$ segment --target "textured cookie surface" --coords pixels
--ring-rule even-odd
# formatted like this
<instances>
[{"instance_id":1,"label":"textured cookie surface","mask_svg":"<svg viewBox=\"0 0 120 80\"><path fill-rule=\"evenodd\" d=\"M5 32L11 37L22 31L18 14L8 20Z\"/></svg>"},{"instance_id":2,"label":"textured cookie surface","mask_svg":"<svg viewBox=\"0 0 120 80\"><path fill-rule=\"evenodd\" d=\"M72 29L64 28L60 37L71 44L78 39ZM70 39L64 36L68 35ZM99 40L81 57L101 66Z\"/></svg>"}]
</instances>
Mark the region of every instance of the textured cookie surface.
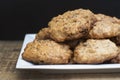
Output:
<instances>
[{"instance_id":1,"label":"textured cookie surface","mask_svg":"<svg viewBox=\"0 0 120 80\"><path fill-rule=\"evenodd\" d=\"M118 46L119 50L119 52L117 56L117 57L114 58L110 61L113 63L120 63L120 46Z\"/></svg>"},{"instance_id":2,"label":"textured cookie surface","mask_svg":"<svg viewBox=\"0 0 120 80\"><path fill-rule=\"evenodd\" d=\"M109 38L117 36L120 34L120 20L115 17L111 17L103 14L95 14L95 16L97 20L94 24L92 29L90 30L89 34L90 38L94 38L98 39L103 38Z\"/></svg>"},{"instance_id":3,"label":"textured cookie surface","mask_svg":"<svg viewBox=\"0 0 120 80\"><path fill-rule=\"evenodd\" d=\"M117 56L118 52L118 48L114 43L107 39L108 40L96 40L90 39L85 42L80 44L75 48L74 53L74 61L77 63L92 63L90 64L97 63L101 63L105 61L109 60Z\"/></svg>"},{"instance_id":4,"label":"textured cookie surface","mask_svg":"<svg viewBox=\"0 0 120 80\"><path fill-rule=\"evenodd\" d=\"M48 26L50 27L51 33L50 37L56 41L59 42L64 42L66 40L72 40L80 38L87 35L90 29L91 29L91 25L96 21L96 19L94 15L90 10L78 9L77 10L69 11L68 11L61 15L57 15L59 16L53 18L49 23Z\"/></svg>"},{"instance_id":5,"label":"textured cookie surface","mask_svg":"<svg viewBox=\"0 0 120 80\"><path fill-rule=\"evenodd\" d=\"M36 35L35 39L40 40L48 39L50 34L49 33L49 28L42 28Z\"/></svg>"},{"instance_id":6,"label":"textured cookie surface","mask_svg":"<svg viewBox=\"0 0 120 80\"><path fill-rule=\"evenodd\" d=\"M61 45L53 41L49 40L41 40L39 41L35 40L34 42L28 43L28 44L25 49L23 54L22 55L23 59L24 59L31 62L35 63L39 63L38 64L42 62L44 63L53 64L65 64L69 62L69 60L71 57L72 52L67 45Z\"/></svg>"},{"instance_id":7,"label":"textured cookie surface","mask_svg":"<svg viewBox=\"0 0 120 80\"><path fill-rule=\"evenodd\" d=\"M97 20L98 21L105 20L106 21L110 21L114 23L115 22L116 23L120 23L120 20L118 18L109 16L104 14L95 14L95 16Z\"/></svg>"}]
</instances>

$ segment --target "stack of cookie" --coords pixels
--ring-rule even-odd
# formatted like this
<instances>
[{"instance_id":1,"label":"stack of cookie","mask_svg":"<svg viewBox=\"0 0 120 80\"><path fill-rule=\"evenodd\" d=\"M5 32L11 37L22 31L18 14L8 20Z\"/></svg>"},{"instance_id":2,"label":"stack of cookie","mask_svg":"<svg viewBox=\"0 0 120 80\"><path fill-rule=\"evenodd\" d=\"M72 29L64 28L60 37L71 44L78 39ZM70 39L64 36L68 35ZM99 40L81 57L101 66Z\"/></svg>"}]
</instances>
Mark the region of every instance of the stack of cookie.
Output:
<instances>
[{"instance_id":1,"label":"stack of cookie","mask_svg":"<svg viewBox=\"0 0 120 80\"><path fill-rule=\"evenodd\" d=\"M120 63L120 46L119 48L120 42L120 21L119 19L115 17L111 17L103 14L95 14L89 10L81 9L77 9L75 10L66 12L61 15L57 15L59 16L53 18L48 24L48 27L46 27L42 29L37 33L34 41L27 44L27 45L22 55L23 59L27 61L39 64L43 63L46 64L66 64L70 63L89 64L95 64L102 63L108 61L111 63Z\"/></svg>"}]
</instances>

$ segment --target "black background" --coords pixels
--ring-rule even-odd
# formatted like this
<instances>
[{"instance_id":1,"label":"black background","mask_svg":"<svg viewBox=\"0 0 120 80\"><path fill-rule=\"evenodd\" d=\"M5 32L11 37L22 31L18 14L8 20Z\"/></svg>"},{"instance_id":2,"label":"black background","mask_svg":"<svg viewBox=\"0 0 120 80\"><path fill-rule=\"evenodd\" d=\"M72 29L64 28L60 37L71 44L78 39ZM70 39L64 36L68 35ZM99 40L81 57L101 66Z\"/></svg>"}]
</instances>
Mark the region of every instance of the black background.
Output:
<instances>
[{"instance_id":1,"label":"black background","mask_svg":"<svg viewBox=\"0 0 120 80\"><path fill-rule=\"evenodd\" d=\"M95 13L101 13L106 14L111 16L115 16L119 18L120 18L120 0L0 0L0 40L23 40L26 33L37 33L42 27L46 27L48 22L50 21L52 17L57 16L59 14L61 14L66 11L75 9L80 8L89 9Z\"/></svg>"}]
</instances>

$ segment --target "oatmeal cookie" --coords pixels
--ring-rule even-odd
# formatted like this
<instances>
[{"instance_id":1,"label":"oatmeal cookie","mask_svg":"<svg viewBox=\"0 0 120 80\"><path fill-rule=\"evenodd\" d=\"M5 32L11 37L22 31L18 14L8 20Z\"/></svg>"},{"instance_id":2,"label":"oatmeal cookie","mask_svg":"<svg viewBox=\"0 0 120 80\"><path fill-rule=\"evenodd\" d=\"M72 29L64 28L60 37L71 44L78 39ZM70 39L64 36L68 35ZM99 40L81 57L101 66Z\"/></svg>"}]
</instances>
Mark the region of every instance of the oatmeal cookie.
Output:
<instances>
[{"instance_id":1,"label":"oatmeal cookie","mask_svg":"<svg viewBox=\"0 0 120 80\"><path fill-rule=\"evenodd\" d=\"M92 29L90 30L89 35L90 38L94 38L98 39L109 38L114 37L120 34L120 24L111 22L112 21L100 20L102 21L98 21L94 24Z\"/></svg>"},{"instance_id":2,"label":"oatmeal cookie","mask_svg":"<svg viewBox=\"0 0 120 80\"><path fill-rule=\"evenodd\" d=\"M49 33L49 28L42 28L36 35L35 39L40 40L49 39L50 34Z\"/></svg>"},{"instance_id":3,"label":"oatmeal cookie","mask_svg":"<svg viewBox=\"0 0 120 80\"><path fill-rule=\"evenodd\" d=\"M22 55L22 57L23 59L31 62L40 64L41 62L49 64L64 64L68 63L71 57L72 51L68 48L70 47L66 45L62 45L55 42L51 40L36 40L33 42L28 43Z\"/></svg>"},{"instance_id":4,"label":"oatmeal cookie","mask_svg":"<svg viewBox=\"0 0 120 80\"><path fill-rule=\"evenodd\" d=\"M48 24L48 25L50 29L50 33L51 33L50 37L54 40L58 42L63 42L67 40L71 40L78 39L84 36L88 35L88 33L92 27L91 25L96 21L96 19L93 13L89 10L79 9L75 9L77 10L69 11L68 11L61 15L57 15L59 16L53 18Z\"/></svg>"},{"instance_id":5,"label":"oatmeal cookie","mask_svg":"<svg viewBox=\"0 0 120 80\"><path fill-rule=\"evenodd\" d=\"M106 20L104 21L109 21L115 23L119 23L120 21L118 18L109 16L104 14L95 14L95 16L97 20L97 21Z\"/></svg>"},{"instance_id":6,"label":"oatmeal cookie","mask_svg":"<svg viewBox=\"0 0 120 80\"><path fill-rule=\"evenodd\" d=\"M118 46L119 50L119 54L116 56L118 57L116 57L112 59L111 58L111 63L120 63L120 46Z\"/></svg>"},{"instance_id":7,"label":"oatmeal cookie","mask_svg":"<svg viewBox=\"0 0 120 80\"><path fill-rule=\"evenodd\" d=\"M105 61L109 60L117 56L118 54L118 48L113 42L108 39L100 40L88 39L86 42L82 43L81 43L75 48L74 53L74 59L73 57L74 62L79 63L87 63L91 64L102 63Z\"/></svg>"}]
</instances>

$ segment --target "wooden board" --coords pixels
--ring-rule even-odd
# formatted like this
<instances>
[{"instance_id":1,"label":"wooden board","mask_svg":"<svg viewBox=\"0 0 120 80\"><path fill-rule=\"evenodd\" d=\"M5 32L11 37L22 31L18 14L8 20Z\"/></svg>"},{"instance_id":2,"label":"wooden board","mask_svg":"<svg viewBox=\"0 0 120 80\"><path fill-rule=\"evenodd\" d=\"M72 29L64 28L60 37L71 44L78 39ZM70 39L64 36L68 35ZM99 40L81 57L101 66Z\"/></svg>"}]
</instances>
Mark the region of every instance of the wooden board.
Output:
<instances>
[{"instance_id":1,"label":"wooden board","mask_svg":"<svg viewBox=\"0 0 120 80\"><path fill-rule=\"evenodd\" d=\"M47 80L45 79L51 80L49 79L54 80L58 79L63 80L80 80L78 79L83 80L120 80L120 73L98 73L96 74L82 73L83 74L79 73L64 74L60 73L62 74L57 74L43 73L39 70L16 70L16 68L15 68L19 53L23 42L21 41L0 41L0 80Z\"/></svg>"}]
</instances>

